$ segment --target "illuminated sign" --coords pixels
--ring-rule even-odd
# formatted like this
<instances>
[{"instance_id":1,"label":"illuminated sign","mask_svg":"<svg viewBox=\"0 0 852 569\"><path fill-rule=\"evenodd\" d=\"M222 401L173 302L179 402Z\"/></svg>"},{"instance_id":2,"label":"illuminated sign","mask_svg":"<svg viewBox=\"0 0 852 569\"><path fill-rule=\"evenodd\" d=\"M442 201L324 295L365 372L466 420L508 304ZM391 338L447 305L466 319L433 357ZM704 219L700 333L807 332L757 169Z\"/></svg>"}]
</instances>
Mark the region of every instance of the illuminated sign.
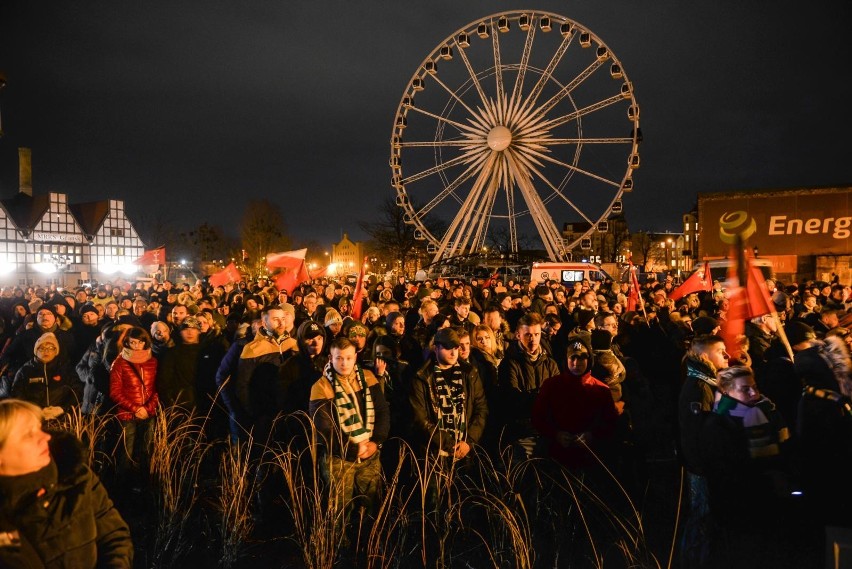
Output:
<instances>
[{"instance_id":1,"label":"illuminated sign","mask_svg":"<svg viewBox=\"0 0 852 569\"><path fill-rule=\"evenodd\" d=\"M34 232L32 238L37 241L63 242L70 243L79 243L83 242L82 236L74 234L59 234L40 232Z\"/></svg>"},{"instance_id":2,"label":"illuminated sign","mask_svg":"<svg viewBox=\"0 0 852 569\"><path fill-rule=\"evenodd\" d=\"M835 255L852 253L852 188L821 188L771 192L718 194L704 194L699 196L700 236L698 240L700 257L718 258L729 255L732 234L747 235L747 246L758 248L761 256L784 255Z\"/></svg>"}]
</instances>

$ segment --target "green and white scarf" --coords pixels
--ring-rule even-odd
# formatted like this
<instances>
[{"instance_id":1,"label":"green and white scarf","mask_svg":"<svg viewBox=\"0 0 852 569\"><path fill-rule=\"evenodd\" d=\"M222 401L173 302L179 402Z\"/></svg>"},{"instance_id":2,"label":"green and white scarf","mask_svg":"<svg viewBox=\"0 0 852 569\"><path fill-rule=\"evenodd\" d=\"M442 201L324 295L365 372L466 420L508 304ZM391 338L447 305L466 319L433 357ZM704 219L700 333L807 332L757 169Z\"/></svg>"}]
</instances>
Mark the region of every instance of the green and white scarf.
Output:
<instances>
[{"instance_id":1,"label":"green and white scarf","mask_svg":"<svg viewBox=\"0 0 852 569\"><path fill-rule=\"evenodd\" d=\"M330 362L324 369L324 375L334 388L334 405L338 415L338 421L343 433L347 435L352 443L357 443L369 441L373 432L375 417L373 401L362 370L357 365L354 372L358 378L365 400L366 425L359 407L357 395L348 382L341 381Z\"/></svg>"}]
</instances>

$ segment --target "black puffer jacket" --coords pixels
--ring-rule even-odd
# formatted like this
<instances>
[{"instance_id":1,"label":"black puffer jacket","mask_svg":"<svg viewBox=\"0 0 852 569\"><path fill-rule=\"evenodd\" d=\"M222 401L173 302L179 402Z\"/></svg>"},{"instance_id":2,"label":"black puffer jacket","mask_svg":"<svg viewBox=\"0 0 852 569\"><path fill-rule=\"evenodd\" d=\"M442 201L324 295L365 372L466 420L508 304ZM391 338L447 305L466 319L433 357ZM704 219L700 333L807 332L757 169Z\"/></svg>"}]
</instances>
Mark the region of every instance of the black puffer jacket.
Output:
<instances>
[{"instance_id":1,"label":"black puffer jacket","mask_svg":"<svg viewBox=\"0 0 852 569\"><path fill-rule=\"evenodd\" d=\"M499 396L501 403L499 414L506 429L505 438L509 441L536 435L531 419L534 402L544 381L559 374L558 365L542 347L540 351L540 355L534 360L519 347L517 342L512 342L498 368Z\"/></svg>"},{"instance_id":2,"label":"black puffer jacket","mask_svg":"<svg viewBox=\"0 0 852 569\"><path fill-rule=\"evenodd\" d=\"M98 478L83 462L79 444L71 434L53 433L50 448L53 461L46 467L34 473L21 476L0 476L0 534L19 536L20 542L8 545L0 539L0 567L13 569L24 568L88 569L93 568L132 568L133 548L129 528L116 509Z\"/></svg>"}]
</instances>

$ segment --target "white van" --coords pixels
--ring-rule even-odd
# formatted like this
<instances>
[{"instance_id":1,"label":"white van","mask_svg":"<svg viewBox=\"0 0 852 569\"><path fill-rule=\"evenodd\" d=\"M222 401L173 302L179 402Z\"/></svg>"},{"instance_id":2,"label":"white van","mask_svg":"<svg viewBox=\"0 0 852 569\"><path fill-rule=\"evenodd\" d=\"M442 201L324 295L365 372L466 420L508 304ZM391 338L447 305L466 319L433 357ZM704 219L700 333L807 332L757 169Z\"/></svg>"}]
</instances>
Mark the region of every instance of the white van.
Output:
<instances>
[{"instance_id":1,"label":"white van","mask_svg":"<svg viewBox=\"0 0 852 569\"><path fill-rule=\"evenodd\" d=\"M732 259L725 258L723 259L716 259L708 261L710 271L713 281L725 282L728 277L728 272L733 263ZM760 270L765 280L774 277L772 264L769 260L761 258L751 259L751 264ZM698 269L704 267L704 262L696 262L693 270L690 275Z\"/></svg>"},{"instance_id":2,"label":"white van","mask_svg":"<svg viewBox=\"0 0 852 569\"><path fill-rule=\"evenodd\" d=\"M573 262L556 263L552 262L543 262L532 264L530 279L540 283L549 280L557 281L564 285L572 286L576 282L582 282L583 280L596 281L602 281L606 279L612 279L612 277L599 266L591 263Z\"/></svg>"}]
</instances>

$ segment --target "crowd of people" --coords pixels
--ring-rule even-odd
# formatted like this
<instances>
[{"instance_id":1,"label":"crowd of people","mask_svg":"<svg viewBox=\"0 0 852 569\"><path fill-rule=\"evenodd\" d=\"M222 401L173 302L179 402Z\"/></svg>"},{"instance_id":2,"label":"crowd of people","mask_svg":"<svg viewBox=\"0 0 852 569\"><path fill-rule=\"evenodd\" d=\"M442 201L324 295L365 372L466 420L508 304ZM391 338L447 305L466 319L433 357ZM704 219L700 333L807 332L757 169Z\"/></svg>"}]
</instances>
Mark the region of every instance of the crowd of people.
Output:
<instances>
[{"instance_id":1,"label":"crowd of people","mask_svg":"<svg viewBox=\"0 0 852 569\"><path fill-rule=\"evenodd\" d=\"M609 282L485 282L442 279L411 282L401 275L395 282L375 280L360 300L346 283L326 278L303 284L289 294L263 279L214 287L202 283L82 287L75 289L5 287L1 296L0 399L28 402L23 412L51 422L72 411L115 416L121 426L123 444L115 459L128 490L142 488L152 420L163 407L178 405L203 415L210 439L291 442L310 418L341 500L375 501L382 485L382 445L401 438L426 455L461 469L475 446L495 455L506 450L519 459L547 457L589 480L614 475L627 490L641 486L646 457L675 455L687 471L689 507L681 544L685 566L696 567L740 554L744 534L756 539L800 500L818 523L846 524L852 501L844 465L852 464L852 363L852 297L849 286L765 283L778 313L749 320L735 350L727 350L718 330L728 318L728 301L718 281L711 292L692 293L674 302L672 278L642 285L640 308L628 310L629 284ZM0 420L0 485L7 483L3 466L10 428ZM14 504L3 499L4 525Z\"/></svg>"}]
</instances>

